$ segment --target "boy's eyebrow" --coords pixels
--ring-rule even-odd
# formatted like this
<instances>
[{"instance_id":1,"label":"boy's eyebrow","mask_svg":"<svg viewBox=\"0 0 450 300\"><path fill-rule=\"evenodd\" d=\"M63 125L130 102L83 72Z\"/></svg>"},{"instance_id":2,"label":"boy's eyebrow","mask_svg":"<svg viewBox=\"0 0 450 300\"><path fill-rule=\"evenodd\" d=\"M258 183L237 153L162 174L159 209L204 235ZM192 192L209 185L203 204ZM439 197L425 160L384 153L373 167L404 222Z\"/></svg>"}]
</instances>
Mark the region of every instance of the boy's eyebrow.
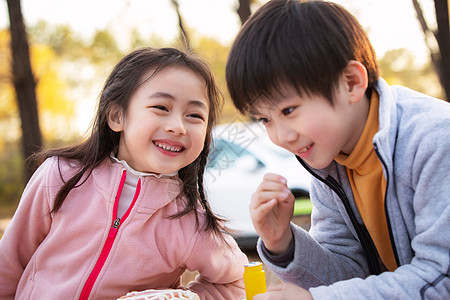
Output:
<instances>
[{"instance_id":1,"label":"boy's eyebrow","mask_svg":"<svg viewBox=\"0 0 450 300\"><path fill-rule=\"evenodd\" d=\"M150 96L149 98L166 98L173 101L175 100L175 97L169 93L163 92L156 92ZM204 102L203 102L199 100L191 100L187 103L190 105L196 106L203 109L207 110L207 107Z\"/></svg>"},{"instance_id":2,"label":"boy's eyebrow","mask_svg":"<svg viewBox=\"0 0 450 300\"><path fill-rule=\"evenodd\" d=\"M251 115L256 115L260 114L254 106L251 106L248 111Z\"/></svg>"},{"instance_id":3,"label":"boy's eyebrow","mask_svg":"<svg viewBox=\"0 0 450 300\"><path fill-rule=\"evenodd\" d=\"M265 115L265 114L258 110L255 106L251 106L248 111L249 114L253 116L258 115Z\"/></svg>"}]
</instances>

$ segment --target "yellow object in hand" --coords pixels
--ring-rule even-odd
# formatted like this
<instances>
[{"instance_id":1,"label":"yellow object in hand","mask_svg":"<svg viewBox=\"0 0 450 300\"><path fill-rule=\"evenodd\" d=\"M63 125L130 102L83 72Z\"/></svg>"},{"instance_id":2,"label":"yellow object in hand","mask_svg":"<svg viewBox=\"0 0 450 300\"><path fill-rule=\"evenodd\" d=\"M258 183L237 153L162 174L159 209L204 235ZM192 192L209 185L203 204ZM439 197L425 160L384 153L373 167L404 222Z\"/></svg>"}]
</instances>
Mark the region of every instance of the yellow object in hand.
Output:
<instances>
[{"instance_id":1,"label":"yellow object in hand","mask_svg":"<svg viewBox=\"0 0 450 300\"><path fill-rule=\"evenodd\" d=\"M244 265L244 271L243 276L245 285L246 299L248 300L252 300L255 294L261 294L266 292L266 287L265 272L262 268L262 262L253 262Z\"/></svg>"}]
</instances>

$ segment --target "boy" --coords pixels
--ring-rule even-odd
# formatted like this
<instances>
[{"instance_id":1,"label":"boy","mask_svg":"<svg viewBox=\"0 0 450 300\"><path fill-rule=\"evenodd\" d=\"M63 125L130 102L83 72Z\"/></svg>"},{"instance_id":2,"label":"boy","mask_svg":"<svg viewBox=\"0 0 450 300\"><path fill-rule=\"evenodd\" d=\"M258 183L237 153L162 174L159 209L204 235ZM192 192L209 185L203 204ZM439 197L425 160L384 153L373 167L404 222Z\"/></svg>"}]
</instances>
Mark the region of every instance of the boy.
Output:
<instances>
[{"instance_id":1,"label":"boy","mask_svg":"<svg viewBox=\"0 0 450 300\"><path fill-rule=\"evenodd\" d=\"M267 174L252 198L250 209L253 223L260 237L258 252L264 263L286 283L270 287L267 293L255 296L254 300L273 299L449 299L450 289L449 269L450 249L450 104L401 87L391 87L381 78L374 51L363 29L353 16L337 4L319 1L272 0L259 9L242 28L231 48L226 69L227 84L235 106L243 113L249 112L264 124L272 141L296 155L300 163L314 175L311 185L312 223L309 233L290 223L295 199L288 189L285 179L275 174Z\"/></svg>"}]
</instances>

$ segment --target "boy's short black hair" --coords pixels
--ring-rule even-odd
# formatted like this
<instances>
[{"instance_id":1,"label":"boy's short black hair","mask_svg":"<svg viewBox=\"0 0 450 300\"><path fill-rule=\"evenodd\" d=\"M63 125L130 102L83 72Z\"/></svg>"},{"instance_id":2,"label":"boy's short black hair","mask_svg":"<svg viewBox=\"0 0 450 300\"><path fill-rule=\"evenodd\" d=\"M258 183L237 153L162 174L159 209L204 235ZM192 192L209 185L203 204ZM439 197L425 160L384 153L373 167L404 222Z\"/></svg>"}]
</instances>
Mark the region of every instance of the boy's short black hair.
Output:
<instances>
[{"instance_id":1,"label":"boy's short black hair","mask_svg":"<svg viewBox=\"0 0 450 300\"><path fill-rule=\"evenodd\" d=\"M338 4L323 1L271 0L254 13L244 25L235 40L229 54L226 69L226 78L229 91L234 104L241 113L248 112L255 100L271 101L283 92L281 88L287 85L296 89L300 96L305 93L309 95L313 94L322 95L333 104L334 91L339 77L350 60L356 60L364 65L368 73L369 87L375 85L380 75L379 67L376 58L375 52L363 28L351 14Z\"/></svg>"}]
</instances>

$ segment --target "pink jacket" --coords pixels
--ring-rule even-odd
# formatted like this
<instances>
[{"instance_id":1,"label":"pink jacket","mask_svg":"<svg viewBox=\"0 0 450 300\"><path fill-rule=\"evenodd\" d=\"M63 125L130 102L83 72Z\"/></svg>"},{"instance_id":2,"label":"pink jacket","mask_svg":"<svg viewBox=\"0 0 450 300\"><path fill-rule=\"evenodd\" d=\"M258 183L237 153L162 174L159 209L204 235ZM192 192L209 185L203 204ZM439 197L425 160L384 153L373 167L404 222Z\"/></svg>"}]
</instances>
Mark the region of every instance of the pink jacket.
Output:
<instances>
[{"instance_id":1,"label":"pink jacket","mask_svg":"<svg viewBox=\"0 0 450 300\"><path fill-rule=\"evenodd\" d=\"M58 212L53 215L49 214L55 196L62 183L56 157L45 161L34 174L25 189L16 213L0 241L0 299L115 299L133 290L142 290L152 288L180 288L180 277L186 269L199 271L199 276L186 287L199 294L201 299L241 299L244 295L243 276L243 264L249 262L231 237L226 235L229 247L209 232L197 231L195 227L195 217L193 213L177 219L166 218L182 209L185 199L181 192L182 182L177 178L158 178L151 176L142 178L140 192L130 210L123 216L119 226L114 226L115 199L123 178L124 169L122 165L105 160L80 187L73 189ZM73 169L61 159L60 164L61 172L69 177ZM199 221L203 222L203 214Z\"/></svg>"}]
</instances>

